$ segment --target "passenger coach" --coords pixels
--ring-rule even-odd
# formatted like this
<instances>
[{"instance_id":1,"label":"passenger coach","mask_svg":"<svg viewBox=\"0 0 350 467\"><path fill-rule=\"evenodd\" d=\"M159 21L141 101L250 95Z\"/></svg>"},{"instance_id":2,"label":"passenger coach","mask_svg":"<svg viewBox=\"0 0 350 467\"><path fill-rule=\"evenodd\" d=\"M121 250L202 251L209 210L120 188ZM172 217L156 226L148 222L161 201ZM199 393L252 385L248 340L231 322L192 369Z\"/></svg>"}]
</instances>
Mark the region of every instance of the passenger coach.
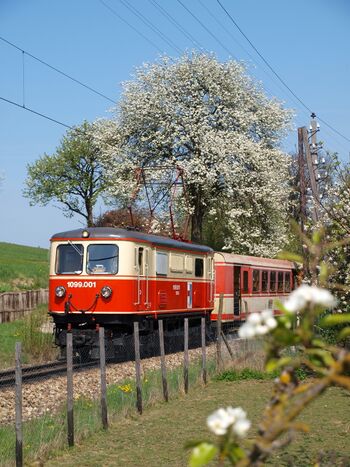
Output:
<instances>
[{"instance_id":1,"label":"passenger coach","mask_svg":"<svg viewBox=\"0 0 350 467\"><path fill-rule=\"evenodd\" d=\"M212 321L217 321L219 306L219 297L223 293L223 299L222 322L228 324L238 322L246 319L247 314L274 308L274 302L277 299L283 302L294 287L294 279L295 265L290 261L232 254L226 253L215 253L215 272L216 276L215 299L215 309L211 316ZM278 309L274 309L276 314Z\"/></svg>"}]
</instances>

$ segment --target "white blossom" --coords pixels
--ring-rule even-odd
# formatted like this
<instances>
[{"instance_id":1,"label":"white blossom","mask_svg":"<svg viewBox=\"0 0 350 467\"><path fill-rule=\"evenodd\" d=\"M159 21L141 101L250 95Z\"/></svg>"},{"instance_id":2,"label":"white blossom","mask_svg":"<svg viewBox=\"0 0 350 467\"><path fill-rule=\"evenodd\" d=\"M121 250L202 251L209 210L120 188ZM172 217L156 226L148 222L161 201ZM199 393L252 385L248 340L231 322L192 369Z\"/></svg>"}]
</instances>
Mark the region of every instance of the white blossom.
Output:
<instances>
[{"instance_id":1,"label":"white blossom","mask_svg":"<svg viewBox=\"0 0 350 467\"><path fill-rule=\"evenodd\" d=\"M273 315L273 310L268 309L261 312L249 314L246 321L239 329L238 334L240 338L248 339L257 336L265 335L266 334L277 326L277 322Z\"/></svg>"},{"instance_id":2,"label":"white blossom","mask_svg":"<svg viewBox=\"0 0 350 467\"><path fill-rule=\"evenodd\" d=\"M319 287L306 285L304 284L292 292L287 300L284 304L284 308L291 313L295 313L304 309L308 306L312 306L317 305L329 309L333 308L337 304L336 300L331 293L327 290Z\"/></svg>"},{"instance_id":3,"label":"white blossom","mask_svg":"<svg viewBox=\"0 0 350 467\"><path fill-rule=\"evenodd\" d=\"M234 61L221 63L212 55L193 52L173 61L164 56L158 63L146 64L137 70L135 79L124 83L122 97L112 120L100 121L96 126L96 138L103 141L103 162L109 182L109 195L128 204L131 193L136 193L135 169L141 166L166 166L177 167L183 170L189 206L185 206L185 197L179 196L176 201L182 210L192 214L199 206L213 224L222 218L226 224L225 248L240 253L274 256L286 240L286 228L285 215L288 203L288 158L279 147L279 142L289 126L291 113L283 108L281 103L267 97L259 84L252 81L242 64ZM157 181L164 181L167 173L157 169L146 173L162 189ZM145 192L139 189L138 198L141 203L145 201Z\"/></svg>"},{"instance_id":4,"label":"white blossom","mask_svg":"<svg viewBox=\"0 0 350 467\"><path fill-rule=\"evenodd\" d=\"M231 430L233 434L239 437L245 437L251 425L251 423L247 418L246 412L240 407L232 408L234 407L227 407L227 409L221 408L217 410L207 418L207 425L212 432L217 435L220 436L227 434L228 431Z\"/></svg>"}]
</instances>

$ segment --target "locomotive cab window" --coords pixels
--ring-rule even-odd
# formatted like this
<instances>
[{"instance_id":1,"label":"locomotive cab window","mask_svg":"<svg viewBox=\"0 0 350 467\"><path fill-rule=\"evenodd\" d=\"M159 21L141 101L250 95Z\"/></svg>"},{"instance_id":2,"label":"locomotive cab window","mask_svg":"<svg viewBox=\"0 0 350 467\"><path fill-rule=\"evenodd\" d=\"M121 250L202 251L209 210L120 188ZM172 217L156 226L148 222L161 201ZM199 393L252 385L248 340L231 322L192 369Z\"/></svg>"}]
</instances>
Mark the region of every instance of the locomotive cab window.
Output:
<instances>
[{"instance_id":1,"label":"locomotive cab window","mask_svg":"<svg viewBox=\"0 0 350 467\"><path fill-rule=\"evenodd\" d=\"M89 244L87 251L87 274L116 274L118 271L118 262L119 250L117 245L111 244Z\"/></svg>"},{"instance_id":2,"label":"locomotive cab window","mask_svg":"<svg viewBox=\"0 0 350 467\"><path fill-rule=\"evenodd\" d=\"M195 258L195 276L198 277L203 277L204 271L204 260L201 258Z\"/></svg>"},{"instance_id":3,"label":"locomotive cab window","mask_svg":"<svg viewBox=\"0 0 350 467\"><path fill-rule=\"evenodd\" d=\"M260 291L260 271L258 270L253 270L253 292L257 293L258 292Z\"/></svg>"},{"instance_id":4,"label":"locomotive cab window","mask_svg":"<svg viewBox=\"0 0 350 467\"><path fill-rule=\"evenodd\" d=\"M83 244L76 244L70 243L68 244L62 244L57 247L56 256L56 274L81 274L83 267Z\"/></svg>"}]
</instances>

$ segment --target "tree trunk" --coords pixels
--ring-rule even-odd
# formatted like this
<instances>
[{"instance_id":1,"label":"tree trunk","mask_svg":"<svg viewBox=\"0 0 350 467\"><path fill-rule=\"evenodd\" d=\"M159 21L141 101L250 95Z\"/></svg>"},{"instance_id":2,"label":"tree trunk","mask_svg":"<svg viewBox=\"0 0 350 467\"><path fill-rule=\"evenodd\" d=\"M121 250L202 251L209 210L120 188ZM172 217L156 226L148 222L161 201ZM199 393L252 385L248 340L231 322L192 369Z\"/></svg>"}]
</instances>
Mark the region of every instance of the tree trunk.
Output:
<instances>
[{"instance_id":1,"label":"tree trunk","mask_svg":"<svg viewBox=\"0 0 350 467\"><path fill-rule=\"evenodd\" d=\"M202 243L203 237L203 222L204 212L203 208L196 203L197 204L194 212L191 219L191 241L195 243Z\"/></svg>"},{"instance_id":2,"label":"tree trunk","mask_svg":"<svg viewBox=\"0 0 350 467\"><path fill-rule=\"evenodd\" d=\"M94 226L93 213L93 207L91 202L88 198L85 202L87 214L87 227L92 227Z\"/></svg>"}]
</instances>

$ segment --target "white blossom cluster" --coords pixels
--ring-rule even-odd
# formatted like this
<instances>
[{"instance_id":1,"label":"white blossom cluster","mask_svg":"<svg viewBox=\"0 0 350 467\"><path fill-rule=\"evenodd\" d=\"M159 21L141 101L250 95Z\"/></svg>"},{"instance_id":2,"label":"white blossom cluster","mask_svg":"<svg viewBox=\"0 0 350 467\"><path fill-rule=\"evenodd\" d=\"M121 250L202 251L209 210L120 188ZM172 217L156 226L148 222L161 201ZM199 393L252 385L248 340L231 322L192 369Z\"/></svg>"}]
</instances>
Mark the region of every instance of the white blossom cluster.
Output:
<instances>
[{"instance_id":1,"label":"white blossom cluster","mask_svg":"<svg viewBox=\"0 0 350 467\"><path fill-rule=\"evenodd\" d=\"M295 313L303 310L309 306L320 306L327 309L333 309L337 302L333 295L331 294L329 290L315 286L311 286L304 284L292 292L289 296L287 300L284 304L284 307L288 312Z\"/></svg>"},{"instance_id":2,"label":"white blossom cluster","mask_svg":"<svg viewBox=\"0 0 350 467\"><path fill-rule=\"evenodd\" d=\"M173 61L164 56L159 63L147 64L137 70L134 80L125 83L120 105L116 108L113 120L97 122L96 138L104 140L102 161L109 179L109 195L124 201L135 189L134 171L138 167L176 166L184 170L189 209L204 212L215 222L220 222L220 212L225 214L226 248L237 252L271 256L281 247L286 237L285 217L288 200L288 158L277 146L289 126L291 113L283 108L279 102L267 98L260 86L248 77L242 64L232 61L220 63L214 56L193 52ZM153 173L154 179L161 179L166 175L157 169Z\"/></svg>"},{"instance_id":3,"label":"white blossom cluster","mask_svg":"<svg viewBox=\"0 0 350 467\"><path fill-rule=\"evenodd\" d=\"M252 313L248 316L246 321L239 329L238 334L240 338L249 339L257 336L261 336L266 334L277 326L277 322L273 315L273 311L269 309L260 312Z\"/></svg>"},{"instance_id":4,"label":"white blossom cluster","mask_svg":"<svg viewBox=\"0 0 350 467\"><path fill-rule=\"evenodd\" d=\"M230 431L235 435L242 438L245 437L252 423L247 419L247 415L245 411L240 407L232 408L234 407L227 407L227 409L221 408L217 410L207 418L207 425L211 431L215 434L219 436L226 435Z\"/></svg>"}]
</instances>

